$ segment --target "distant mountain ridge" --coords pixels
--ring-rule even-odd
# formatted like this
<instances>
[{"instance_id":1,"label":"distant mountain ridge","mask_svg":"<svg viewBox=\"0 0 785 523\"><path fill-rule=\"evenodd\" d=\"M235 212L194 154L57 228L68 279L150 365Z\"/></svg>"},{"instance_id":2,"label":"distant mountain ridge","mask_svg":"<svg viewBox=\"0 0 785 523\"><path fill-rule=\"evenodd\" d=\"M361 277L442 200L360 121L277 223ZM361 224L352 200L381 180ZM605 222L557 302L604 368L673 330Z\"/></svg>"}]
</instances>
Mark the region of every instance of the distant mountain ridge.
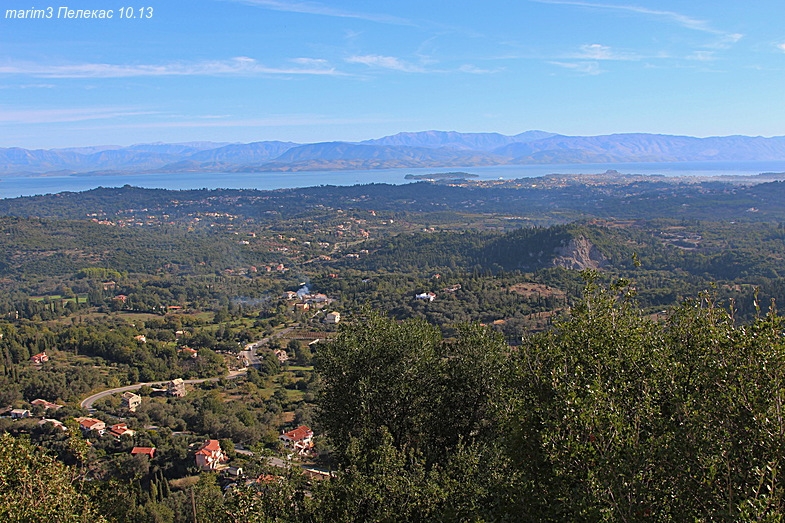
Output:
<instances>
[{"instance_id":1,"label":"distant mountain ridge","mask_svg":"<svg viewBox=\"0 0 785 523\"><path fill-rule=\"evenodd\" d=\"M44 150L32 150L15 147L0 149L0 174L17 174L114 172L245 172L432 167L465 167L489 165L709 161L785 161L785 137L760 137L734 136L702 138L655 134L636 133L595 136L568 136L540 131L528 131L512 136L495 133L465 133L433 131L409 132L358 142L327 142L308 144L277 141L263 141L244 144L207 142L138 144L126 147L103 145Z\"/></svg>"}]
</instances>

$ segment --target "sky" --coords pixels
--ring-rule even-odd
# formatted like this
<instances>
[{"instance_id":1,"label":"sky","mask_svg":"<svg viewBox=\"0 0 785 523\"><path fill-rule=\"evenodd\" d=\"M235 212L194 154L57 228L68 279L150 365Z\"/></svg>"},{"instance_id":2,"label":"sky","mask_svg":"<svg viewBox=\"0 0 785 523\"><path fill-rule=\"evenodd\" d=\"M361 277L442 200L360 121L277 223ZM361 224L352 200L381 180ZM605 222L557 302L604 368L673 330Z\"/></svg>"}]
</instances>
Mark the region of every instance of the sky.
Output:
<instances>
[{"instance_id":1,"label":"sky","mask_svg":"<svg viewBox=\"0 0 785 523\"><path fill-rule=\"evenodd\" d=\"M432 130L515 134L532 129L578 136L636 132L699 136L785 136L785 3L781 0L689 0L482 0L311 1L289 0L144 0L76 0L62 4L4 0L0 5L0 147L57 148L105 144L124 145L155 142L356 141L405 132ZM68 18L81 9L113 18ZM31 9L41 10L45 18L29 18Z\"/></svg>"}]
</instances>

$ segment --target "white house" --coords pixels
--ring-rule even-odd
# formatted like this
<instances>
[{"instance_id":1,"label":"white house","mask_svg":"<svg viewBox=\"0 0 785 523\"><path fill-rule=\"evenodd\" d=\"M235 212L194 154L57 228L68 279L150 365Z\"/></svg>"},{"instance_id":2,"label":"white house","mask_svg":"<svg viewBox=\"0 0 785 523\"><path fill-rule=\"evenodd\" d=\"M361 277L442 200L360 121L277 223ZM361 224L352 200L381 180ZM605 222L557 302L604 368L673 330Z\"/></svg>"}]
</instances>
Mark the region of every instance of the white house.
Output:
<instances>
[{"instance_id":1,"label":"white house","mask_svg":"<svg viewBox=\"0 0 785 523\"><path fill-rule=\"evenodd\" d=\"M283 442L285 446L301 454L305 453L313 447L313 432L309 427L302 425L295 429L281 434L278 439Z\"/></svg>"},{"instance_id":2,"label":"white house","mask_svg":"<svg viewBox=\"0 0 785 523\"><path fill-rule=\"evenodd\" d=\"M431 302L436 298L436 294L432 292L428 292L426 293L417 294L414 298L421 300L425 300L429 302Z\"/></svg>"}]
</instances>

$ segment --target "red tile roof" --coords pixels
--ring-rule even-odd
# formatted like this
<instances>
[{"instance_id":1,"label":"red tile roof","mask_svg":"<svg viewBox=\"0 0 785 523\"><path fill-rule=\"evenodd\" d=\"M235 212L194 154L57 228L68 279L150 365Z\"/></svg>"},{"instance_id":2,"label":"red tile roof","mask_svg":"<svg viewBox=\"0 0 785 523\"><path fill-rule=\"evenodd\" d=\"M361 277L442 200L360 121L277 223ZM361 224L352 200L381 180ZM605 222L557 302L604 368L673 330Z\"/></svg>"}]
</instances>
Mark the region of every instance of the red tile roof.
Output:
<instances>
[{"instance_id":1,"label":"red tile roof","mask_svg":"<svg viewBox=\"0 0 785 523\"><path fill-rule=\"evenodd\" d=\"M308 426L302 425L295 429L285 433L282 435L294 441L301 441L313 435L312 431Z\"/></svg>"},{"instance_id":2,"label":"red tile roof","mask_svg":"<svg viewBox=\"0 0 785 523\"><path fill-rule=\"evenodd\" d=\"M220 442L217 440L209 440L203 444L196 453L199 454L203 454L208 455L212 453L212 452L221 451Z\"/></svg>"},{"instance_id":3,"label":"red tile roof","mask_svg":"<svg viewBox=\"0 0 785 523\"><path fill-rule=\"evenodd\" d=\"M154 453L156 449L155 447L133 447L130 453L133 455L141 454L146 455L153 459Z\"/></svg>"},{"instance_id":4,"label":"red tile roof","mask_svg":"<svg viewBox=\"0 0 785 523\"><path fill-rule=\"evenodd\" d=\"M92 429L94 426L102 424L105 426L104 422L100 420L91 418L84 418L80 423L81 426L88 429Z\"/></svg>"}]
</instances>

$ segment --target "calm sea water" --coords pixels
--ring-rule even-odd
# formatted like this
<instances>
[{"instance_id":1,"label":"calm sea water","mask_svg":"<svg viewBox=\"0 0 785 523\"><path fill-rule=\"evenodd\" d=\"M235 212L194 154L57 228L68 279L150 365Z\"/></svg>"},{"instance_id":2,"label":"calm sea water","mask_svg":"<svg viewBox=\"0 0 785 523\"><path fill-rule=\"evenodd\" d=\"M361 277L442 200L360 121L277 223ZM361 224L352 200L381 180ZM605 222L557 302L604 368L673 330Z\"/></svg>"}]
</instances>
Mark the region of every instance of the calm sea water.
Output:
<instances>
[{"instance_id":1,"label":"calm sea water","mask_svg":"<svg viewBox=\"0 0 785 523\"><path fill-rule=\"evenodd\" d=\"M170 189L174 190L230 188L235 189L256 189L265 190L330 185L346 186L373 183L403 184L412 182L405 179L405 174L420 174L461 171L478 175L479 180L527 178L556 173L561 174L596 174L612 169L624 174L639 174L673 176L695 176L704 177L754 175L765 172L785 172L785 161L775 162L705 162L548 165L394 169L336 171L236 173L123 174L119 175L17 176L0 176L0 198L8 198L65 192L78 192L100 187L120 187L127 184L138 187Z\"/></svg>"}]
</instances>

